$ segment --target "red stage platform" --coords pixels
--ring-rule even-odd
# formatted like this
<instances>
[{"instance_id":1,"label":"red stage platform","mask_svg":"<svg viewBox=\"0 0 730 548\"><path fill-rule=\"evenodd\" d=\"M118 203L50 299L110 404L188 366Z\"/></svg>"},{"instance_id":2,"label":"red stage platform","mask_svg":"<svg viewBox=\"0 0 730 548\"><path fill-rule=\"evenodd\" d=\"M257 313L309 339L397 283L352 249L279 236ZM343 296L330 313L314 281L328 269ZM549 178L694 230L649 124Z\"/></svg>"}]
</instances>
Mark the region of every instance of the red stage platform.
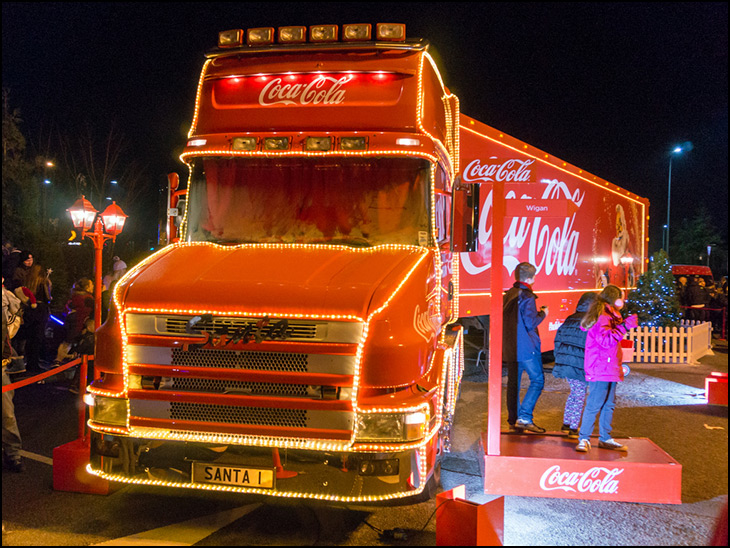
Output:
<instances>
[{"instance_id":1,"label":"red stage platform","mask_svg":"<svg viewBox=\"0 0 730 548\"><path fill-rule=\"evenodd\" d=\"M650 440L645 438L629 438L620 440L630 450L626 453L597 448L598 438L591 438L592 448L588 453L579 453L574 450L578 440L571 440L558 433L549 433L545 435L502 433L500 440L500 455L486 455L487 437L485 432L482 436L482 446L485 452L482 471L486 494L652 503L681 504L681 465Z\"/></svg>"}]
</instances>

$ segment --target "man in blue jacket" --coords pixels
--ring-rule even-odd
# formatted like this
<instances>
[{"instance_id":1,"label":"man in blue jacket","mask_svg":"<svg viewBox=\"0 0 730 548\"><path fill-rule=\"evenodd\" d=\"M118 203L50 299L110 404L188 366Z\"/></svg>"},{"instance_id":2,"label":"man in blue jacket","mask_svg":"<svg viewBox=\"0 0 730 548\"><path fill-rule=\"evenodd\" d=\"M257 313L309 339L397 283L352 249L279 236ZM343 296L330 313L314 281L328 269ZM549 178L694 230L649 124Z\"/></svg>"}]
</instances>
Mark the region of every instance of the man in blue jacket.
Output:
<instances>
[{"instance_id":1,"label":"man in blue jacket","mask_svg":"<svg viewBox=\"0 0 730 548\"><path fill-rule=\"evenodd\" d=\"M503 301L503 360L508 370L507 400L508 420L511 432L523 432L544 433L545 429L533 424L533 412L544 385L544 376L541 355L541 343L537 327L547 317L548 309L544 306L538 311L536 304L537 297L532 290L536 274L536 267L524 261L515 268L515 284L505 293ZM523 372L527 373L530 380L530 384L523 400L519 401L521 379Z\"/></svg>"}]
</instances>

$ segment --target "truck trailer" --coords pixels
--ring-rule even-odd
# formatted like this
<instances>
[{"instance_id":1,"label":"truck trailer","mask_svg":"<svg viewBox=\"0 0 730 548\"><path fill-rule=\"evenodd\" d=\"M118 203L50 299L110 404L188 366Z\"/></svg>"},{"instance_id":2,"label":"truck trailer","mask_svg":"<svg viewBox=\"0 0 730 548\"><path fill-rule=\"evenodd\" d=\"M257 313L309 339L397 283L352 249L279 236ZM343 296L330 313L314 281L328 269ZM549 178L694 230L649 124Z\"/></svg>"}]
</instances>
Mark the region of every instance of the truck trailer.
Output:
<instances>
[{"instance_id":1,"label":"truck trailer","mask_svg":"<svg viewBox=\"0 0 730 548\"><path fill-rule=\"evenodd\" d=\"M489 314L491 183L503 180L512 217L505 219L504 269L506 280L521 260L538 266L537 294L554 310L549 329L554 331L582 293L612 281L628 288L644 268L648 201L461 114L458 98L447 89L424 40L406 38L403 24L238 29L220 33L218 47L207 54L198 84L192 124L181 159L188 168L186 184L171 176L166 245L130 270L114 287L108 320L98 329L94 366L98 377L88 388L91 437L90 473L117 482L345 502L373 502L413 496L430 497L439 481L441 456L448 451L455 406L464 367L464 323Z\"/></svg>"}]
</instances>

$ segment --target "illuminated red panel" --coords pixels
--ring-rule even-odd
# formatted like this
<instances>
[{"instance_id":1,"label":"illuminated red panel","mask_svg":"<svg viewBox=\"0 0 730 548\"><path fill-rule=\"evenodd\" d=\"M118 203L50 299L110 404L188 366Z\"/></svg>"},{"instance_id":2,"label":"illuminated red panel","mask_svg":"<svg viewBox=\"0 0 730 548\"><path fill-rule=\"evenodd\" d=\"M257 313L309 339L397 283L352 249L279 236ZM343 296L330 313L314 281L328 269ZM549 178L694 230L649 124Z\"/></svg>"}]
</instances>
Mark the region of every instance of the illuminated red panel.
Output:
<instances>
[{"instance_id":1,"label":"illuminated red panel","mask_svg":"<svg viewBox=\"0 0 730 548\"><path fill-rule=\"evenodd\" d=\"M213 107L217 109L235 109L255 107L283 107L346 106L357 106L369 104L387 105L397 103L402 90L401 81L405 76L387 72L361 73L330 73L282 74L224 78L212 82L211 96ZM373 95L373 89L377 85L377 95Z\"/></svg>"}]
</instances>

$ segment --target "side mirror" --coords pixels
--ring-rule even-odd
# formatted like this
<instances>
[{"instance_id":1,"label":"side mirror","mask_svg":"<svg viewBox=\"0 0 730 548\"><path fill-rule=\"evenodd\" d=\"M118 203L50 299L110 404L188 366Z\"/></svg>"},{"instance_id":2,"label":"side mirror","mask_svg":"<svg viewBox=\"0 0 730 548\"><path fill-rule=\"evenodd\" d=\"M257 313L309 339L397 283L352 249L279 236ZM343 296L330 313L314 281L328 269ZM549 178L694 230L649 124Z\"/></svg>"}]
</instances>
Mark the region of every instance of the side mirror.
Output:
<instances>
[{"instance_id":1,"label":"side mirror","mask_svg":"<svg viewBox=\"0 0 730 548\"><path fill-rule=\"evenodd\" d=\"M167 243L173 243L179 240L178 230L180 226L184 209L187 189L179 190L180 181L178 173L170 173L168 176L167 215Z\"/></svg>"},{"instance_id":2,"label":"side mirror","mask_svg":"<svg viewBox=\"0 0 730 548\"><path fill-rule=\"evenodd\" d=\"M451 251L456 252L477 252L480 206L480 184L463 184L459 176L454 181L452 196Z\"/></svg>"}]
</instances>

